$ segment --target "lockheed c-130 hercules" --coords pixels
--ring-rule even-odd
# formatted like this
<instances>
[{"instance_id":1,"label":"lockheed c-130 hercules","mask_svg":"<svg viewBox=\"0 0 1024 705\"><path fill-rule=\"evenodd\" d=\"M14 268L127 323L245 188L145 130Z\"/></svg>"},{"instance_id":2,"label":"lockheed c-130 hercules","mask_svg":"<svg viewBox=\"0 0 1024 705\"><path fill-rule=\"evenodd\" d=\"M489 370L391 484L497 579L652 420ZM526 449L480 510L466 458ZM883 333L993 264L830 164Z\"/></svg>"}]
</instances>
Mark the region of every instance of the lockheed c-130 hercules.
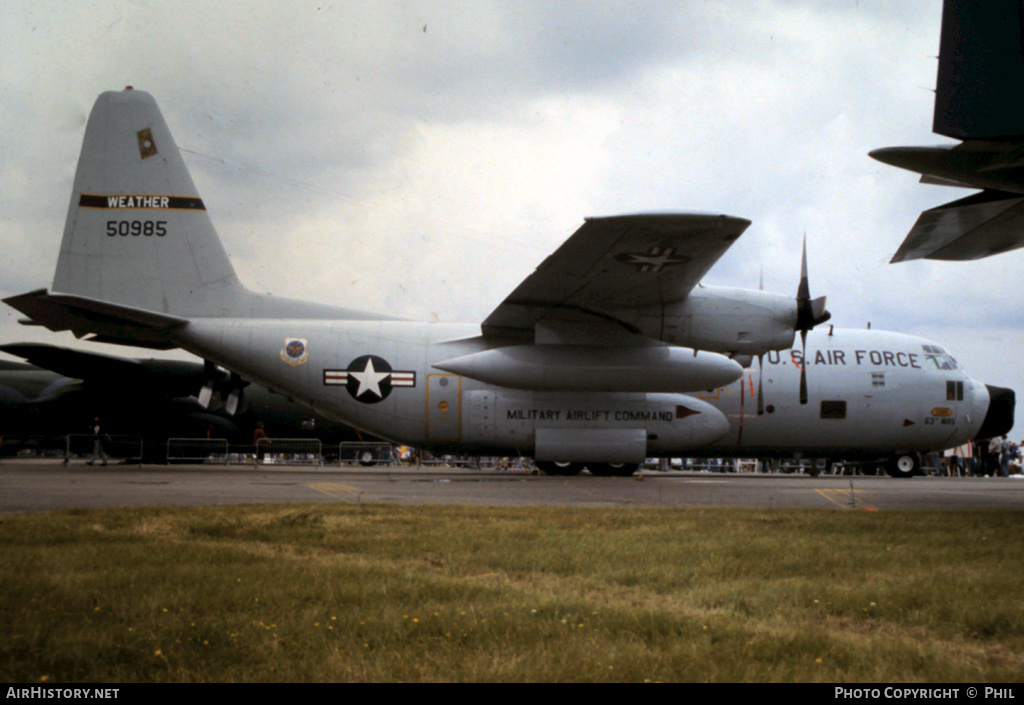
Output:
<instances>
[{"instance_id":1,"label":"lockheed c-130 hercules","mask_svg":"<svg viewBox=\"0 0 1024 705\"><path fill-rule=\"evenodd\" d=\"M249 292L239 281L154 99L145 92L129 89L101 94L89 118L52 288L5 299L34 323L98 341L186 350L237 375L303 401L319 412L377 436L432 451L532 456L547 473L631 474L646 456L787 456L887 459L891 474L909 476L919 468L919 454L1006 432L1012 426L1014 393L973 381L940 346L921 338L870 330L845 330L820 325L828 319L824 298L810 298L805 259L796 298L755 290L698 286L701 278L751 223L733 216L685 213L624 215L589 219L480 325L424 323ZM802 345L792 350L797 331Z\"/></svg>"}]
</instances>

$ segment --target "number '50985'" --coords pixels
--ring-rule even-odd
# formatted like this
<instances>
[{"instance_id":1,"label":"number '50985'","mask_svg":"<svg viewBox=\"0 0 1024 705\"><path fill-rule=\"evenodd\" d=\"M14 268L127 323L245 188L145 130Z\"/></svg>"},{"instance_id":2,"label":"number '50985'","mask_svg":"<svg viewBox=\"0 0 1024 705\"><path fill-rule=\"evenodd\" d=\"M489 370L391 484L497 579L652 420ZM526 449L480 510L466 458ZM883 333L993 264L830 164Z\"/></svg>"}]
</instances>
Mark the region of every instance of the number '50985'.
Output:
<instances>
[{"instance_id":1,"label":"number '50985'","mask_svg":"<svg viewBox=\"0 0 1024 705\"><path fill-rule=\"evenodd\" d=\"M111 237L120 236L124 237L128 236L163 237L167 234L167 221L151 221L124 220L120 221L106 221L106 234Z\"/></svg>"}]
</instances>

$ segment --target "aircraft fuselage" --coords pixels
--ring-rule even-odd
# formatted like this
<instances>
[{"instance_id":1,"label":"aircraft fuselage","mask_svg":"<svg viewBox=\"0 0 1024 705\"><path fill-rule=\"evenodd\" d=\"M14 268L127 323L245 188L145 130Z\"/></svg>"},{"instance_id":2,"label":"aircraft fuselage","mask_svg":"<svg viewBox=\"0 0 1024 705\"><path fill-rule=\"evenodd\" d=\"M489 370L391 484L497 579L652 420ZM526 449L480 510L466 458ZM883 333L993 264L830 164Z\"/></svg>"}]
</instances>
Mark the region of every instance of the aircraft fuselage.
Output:
<instances>
[{"instance_id":1,"label":"aircraft fuselage","mask_svg":"<svg viewBox=\"0 0 1024 705\"><path fill-rule=\"evenodd\" d=\"M532 456L551 461L563 456L579 461L636 462L647 456L708 455L782 455L795 453L848 457L934 450L958 445L976 437L985 419L991 397L986 386L971 379L939 346L921 338L881 331L832 329L810 333L807 346L809 402L801 405L798 392L801 358L799 349L768 353L760 366L756 359L734 383L696 393L534 391L495 386L435 368L433 363L493 348L476 326L395 321L342 321L195 319L176 338L184 348L314 407L317 411L381 437L431 450Z\"/></svg>"}]
</instances>

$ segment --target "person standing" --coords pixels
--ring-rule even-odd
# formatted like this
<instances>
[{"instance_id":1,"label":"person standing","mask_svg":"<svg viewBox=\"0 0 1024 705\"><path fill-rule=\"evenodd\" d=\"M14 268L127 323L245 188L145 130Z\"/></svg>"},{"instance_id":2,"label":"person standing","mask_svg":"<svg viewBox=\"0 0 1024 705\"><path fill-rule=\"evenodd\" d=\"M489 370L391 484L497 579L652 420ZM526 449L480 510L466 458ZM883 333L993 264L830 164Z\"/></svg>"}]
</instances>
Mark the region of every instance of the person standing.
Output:
<instances>
[{"instance_id":1,"label":"person standing","mask_svg":"<svg viewBox=\"0 0 1024 705\"><path fill-rule=\"evenodd\" d=\"M1009 466L1013 449L1012 444L1005 434L1001 437L999 460L999 471L1001 476L1005 477L1009 477Z\"/></svg>"},{"instance_id":2,"label":"person standing","mask_svg":"<svg viewBox=\"0 0 1024 705\"><path fill-rule=\"evenodd\" d=\"M92 458L88 461L88 465L94 465L98 458L102 458L102 465L106 467L108 459L103 447L103 442L102 429L100 417L96 416L93 422L92 428L93 442L94 440Z\"/></svg>"},{"instance_id":3,"label":"person standing","mask_svg":"<svg viewBox=\"0 0 1024 705\"><path fill-rule=\"evenodd\" d=\"M999 462L1002 449L1002 439L999 437L995 437L989 440L986 453L983 457L983 468L982 472L983 476L996 476L998 473Z\"/></svg>"},{"instance_id":4,"label":"person standing","mask_svg":"<svg viewBox=\"0 0 1024 705\"><path fill-rule=\"evenodd\" d=\"M270 441L263 422L261 421L257 421L253 436L253 457L256 464L260 464L260 441L263 440L268 444Z\"/></svg>"},{"instance_id":5,"label":"person standing","mask_svg":"<svg viewBox=\"0 0 1024 705\"><path fill-rule=\"evenodd\" d=\"M254 432L253 441L253 446L258 446L260 440L267 439L268 436L265 430L264 424L262 421L258 421Z\"/></svg>"}]
</instances>

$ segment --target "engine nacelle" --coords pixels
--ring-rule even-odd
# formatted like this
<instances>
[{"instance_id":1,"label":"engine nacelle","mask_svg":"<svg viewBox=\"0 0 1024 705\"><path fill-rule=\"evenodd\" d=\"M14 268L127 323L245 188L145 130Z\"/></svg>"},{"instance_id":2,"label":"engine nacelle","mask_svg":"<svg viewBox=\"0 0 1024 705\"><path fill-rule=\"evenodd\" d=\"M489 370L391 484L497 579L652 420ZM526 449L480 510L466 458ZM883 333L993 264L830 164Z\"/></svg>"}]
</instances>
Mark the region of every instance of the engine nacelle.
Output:
<instances>
[{"instance_id":1,"label":"engine nacelle","mask_svg":"<svg viewBox=\"0 0 1024 705\"><path fill-rule=\"evenodd\" d=\"M516 345L482 351L434 364L437 368L494 385L514 389L540 391L605 392L689 392L725 386L740 378L742 371L740 364L722 355L663 345L635 346L614 346L542 344L538 345Z\"/></svg>"},{"instance_id":2,"label":"engine nacelle","mask_svg":"<svg viewBox=\"0 0 1024 705\"><path fill-rule=\"evenodd\" d=\"M713 287L697 287L682 301L661 307L614 312L616 318L634 325L645 335L674 345L729 354L758 355L769 351L790 349L793 345L797 320L797 303L794 297L754 290Z\"/></svg>"}]
</instances>

